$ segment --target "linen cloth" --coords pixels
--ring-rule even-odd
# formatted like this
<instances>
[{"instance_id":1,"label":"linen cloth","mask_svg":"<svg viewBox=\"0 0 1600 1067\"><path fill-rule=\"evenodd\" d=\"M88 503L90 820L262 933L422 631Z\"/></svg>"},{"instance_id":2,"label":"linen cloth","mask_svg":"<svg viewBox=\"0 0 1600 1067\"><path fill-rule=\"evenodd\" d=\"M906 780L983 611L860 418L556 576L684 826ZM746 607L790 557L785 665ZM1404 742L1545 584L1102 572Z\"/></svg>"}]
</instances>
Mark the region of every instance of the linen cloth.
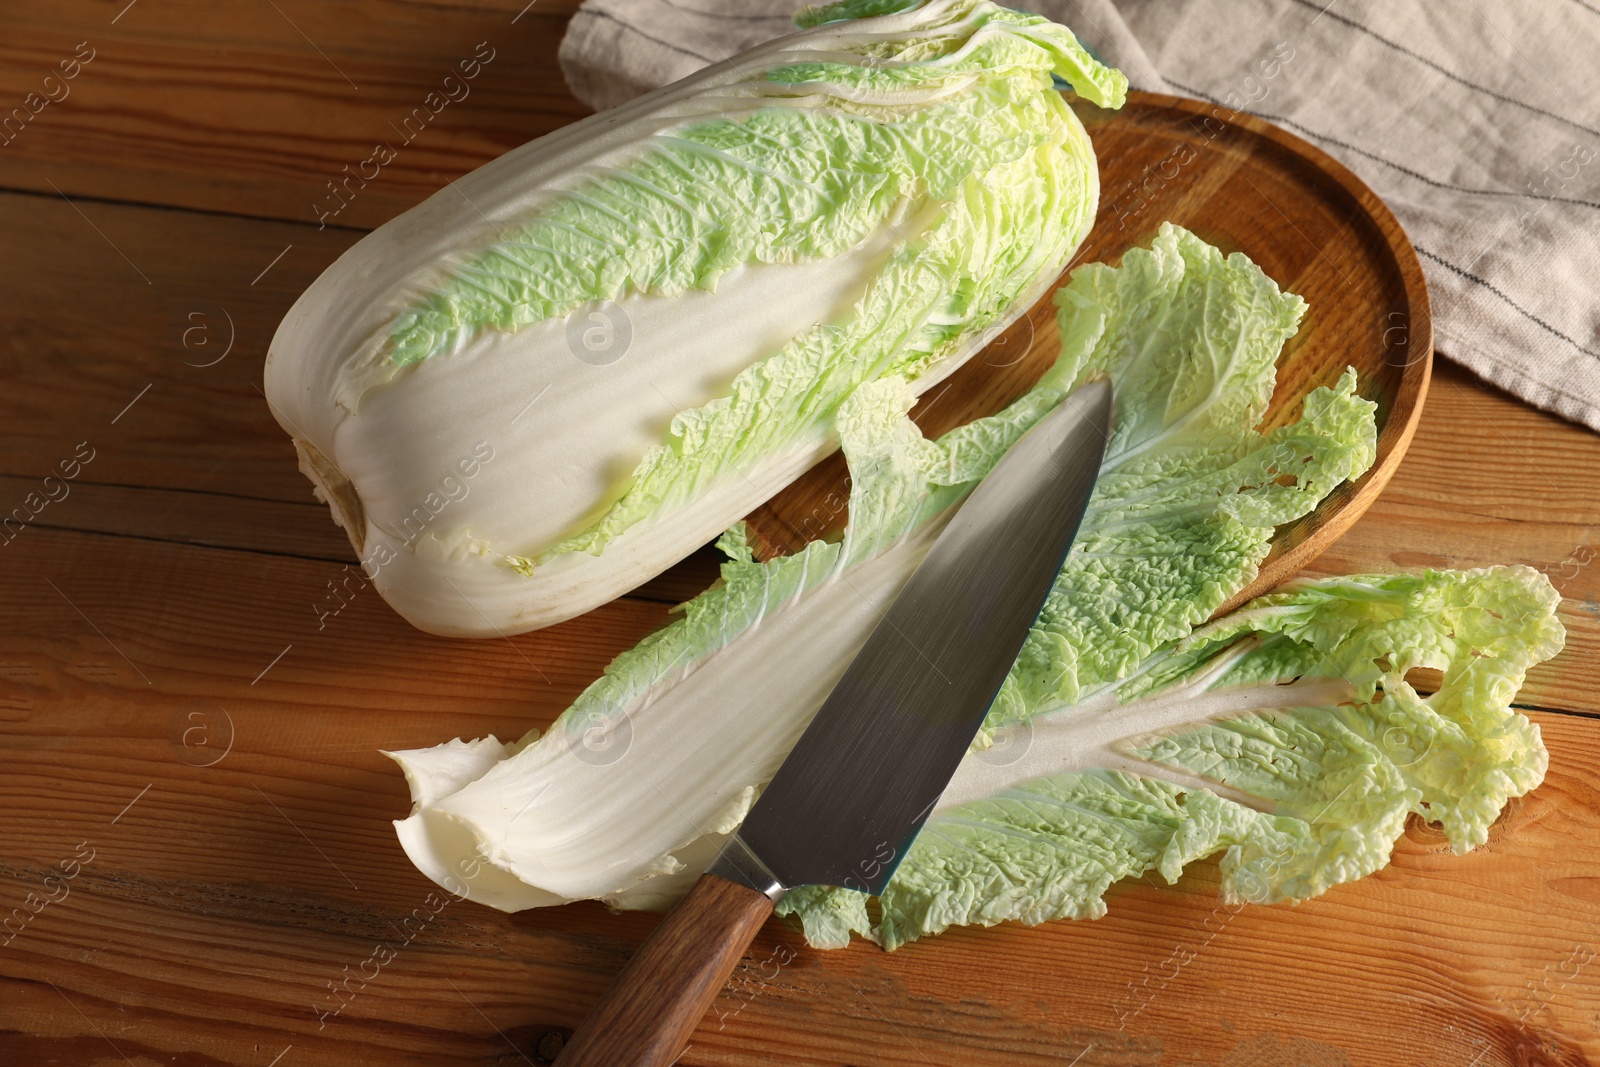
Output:
<instances>
[{"instance_id":1,"label":"linen cloth","mask_svg":"<svg viewBox=\"0 0 1600 1067\"><path fill-rule=\"evenodd\" d=\"M1514 7L1461 0L1021 0L1011 3L1069 26L1100 59L1124 70L1133 87L1205 99L1262 116L1335 155L1385 199L1415 245L1430 287L1437 351L1541 408L1600 429L1600 0L1520 0ZM585 0L572 19L558 55L572 92L596 109L608 108L793 29L794 0Z\"/></svg>"}]
</instances>

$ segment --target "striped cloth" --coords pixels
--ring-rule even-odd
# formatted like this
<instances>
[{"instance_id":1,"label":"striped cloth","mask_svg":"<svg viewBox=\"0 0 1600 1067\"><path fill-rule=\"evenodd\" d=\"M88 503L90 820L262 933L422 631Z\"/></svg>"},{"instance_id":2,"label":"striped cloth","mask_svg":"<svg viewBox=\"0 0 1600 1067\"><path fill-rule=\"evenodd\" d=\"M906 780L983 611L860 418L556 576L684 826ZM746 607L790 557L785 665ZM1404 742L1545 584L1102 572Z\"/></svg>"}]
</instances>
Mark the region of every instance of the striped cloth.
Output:
<instances>
[{"instance_id":1,"label":"striped cloth","mask_svg":"<svg viewBox=\"0 0 1600 1067\"><path fill-rule=\"evenodd\" d=\"M1539 407L1600 429L1600 0L1524 0L1512 6L1469 0L1387 2L1374 0L1026 0L1023 6L1070 26L1097 55L1122 69L1136 88L1197 97L1252 112L1297 133L1340 159L1386 199L1415 245L1431 286L1437 351ZM795 0L584 0L560 48L561 67L576 96L597 109L609 107L788 31Z\"/></svg>"}]
</instances>

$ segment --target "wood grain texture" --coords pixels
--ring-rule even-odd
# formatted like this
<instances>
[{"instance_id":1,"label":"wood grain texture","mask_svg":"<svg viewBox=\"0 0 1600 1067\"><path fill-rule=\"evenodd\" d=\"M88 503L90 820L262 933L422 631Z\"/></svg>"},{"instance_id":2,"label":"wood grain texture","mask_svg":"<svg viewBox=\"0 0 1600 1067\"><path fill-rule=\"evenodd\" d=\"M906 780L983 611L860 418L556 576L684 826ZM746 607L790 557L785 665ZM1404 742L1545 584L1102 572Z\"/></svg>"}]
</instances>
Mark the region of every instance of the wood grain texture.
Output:
<instances>
[{"instance_id":1,"label":"wood grain texture","mask_svg":"<svg viewBox=\"0 0 1600 1067\"><path fill-rule=\"evenodd\" d=\"M772 911L772 903L763 893L709 873L701 876L687 895L656 928L568 1040L558 1060L559 1067L667 1067L677 1061L694 1029L700 1024Z\"/></svg>"},{"instance_id":2,"label":"wood grain texture","mask_svg":"<svg viewBox=\"0 0 1600 1067\"><path fill-rule=\"evenodd\" d=\"M1276 389L1260 426L1266 431L1298 419L1303 396L1355 367L1360 393L1377 404L1378 450L1375 464L1360 480L1337 488L1309 515L1280 529L1256 579L1219 609L1219 615L1278 584L1324 551L1372 504L1399 466L1421 416L1432 360L1431 312L1420 264L1396 219L1368 187L1323 151L1262 120L1192 100L1135 92L1119 112L1079 106L1100 162L1102 197L1095 225L1073 262L1118 262L1129 248L1148 246L1163 221L1177 222L1228 253L1244 252L1284 289L1306 298L1310 308L1279 359ZM1000 409L1034 383L1060 352L1053 299L1047 295L994 343L921 401L912 416L933 435ZM793 551L816 536L837 533L847 520L847 470L836 456L750 516L756 545L763 557Z\"/></svg>"},{"instance_id":3,"label":"wood grain texture","mask_svg":"<svg viewBox=\"0 0 1600 1067\"><path fill-rule=\"evenodd\" d=\"M80 475L85 481L184 492L212 492L302 505L311 500L309 484L294 466L292 446L271 417L260 390L263 361L276 325L302 289L359 237L356 233L91 201L67 202L58 196L0 194L0 225L8 236L7 254L0 265L6 296L0 367L6 386L0 430L0 475L41 478L86 440L97 454Z\"/></svg>"},{"instance_id":4,"label":"wood grain texture","mask_svg":"<svg viewBox=\"0 0 1600 1067\"><path fill-rule=\"evenodd\" d=\"M353 93L271 4L142 0L111 25L123 2L64 1L9 9L0 52L0 91L28 92L31 75L87 37L105 47L72 92L0 152L0 292L0 490L9 509L85 439L98 451L70 491L0 550L0 923L0 1063L156 1067L546 1064L659 920L587 904L509 916L442 896L403 857L388 822L407 811L401 775L375 749L545 727L614 655L669 619L666 605L709 582L715 561L703 552L637 594L558 627L504 641L456 642L411 630L370 592L347 584L348 546L310 494L255 387L271 330L300 289L360 234L306 223L314 191L453 61L522 3L274 0L362 88ZM1524 562L1546 570L1565 596L1568 651L1531 674L1523 695L1552 753L1546 785L1506 812L1485 849L1456 858L1436 832L1413 823L1386 871L1297 907L1217 909L1215 866L1201 863L1170 889L1147 880L1116 888L1103 921L957 931L888 955L867 944L820 954L783 923L768 922L693 1038L682 1065L1188 1067L1573 1065L1599 1060L1600 875L1600 709L1600 437L1530 409L1457 370L1441 365L1410 449L1384 494L1311 568L1315 573ZM552 59L564 7L539 0L458 111L455 104L349 211L375 223L512 144L583 112L561 89ZM936 389L918 414L934 433L950 418ZM223 323L236 323L236 347L212 366ZM991 373L1015 358L1002 345L985 353ZM29 892L59 898L32 912Z\"/></svg>"},{"instance_id":5,"label":"wood grain texture","mask_svg":"<svg viewBox=\"0 0 1600 1067\"><path fill-rule=\"evenodd\" d=\"M45 107L0 149L0 185L14 189L193 208L318 224L318 205L331 211L327 182L339 183L383 142L398 153L331 223L370 229L512 147L588 113L565 89L555 51L575 0L396 0L384 3L327 3L316 0L171 0L111 3L106 0L60 0L54 3L8 5L0 50L0 111L17 106L84 41L95 51L62 100ZM494 56L436 115L425 101L485 41ZM406 128L405 117L426 105L431 118Z\"/></svg>"}]
</instances>

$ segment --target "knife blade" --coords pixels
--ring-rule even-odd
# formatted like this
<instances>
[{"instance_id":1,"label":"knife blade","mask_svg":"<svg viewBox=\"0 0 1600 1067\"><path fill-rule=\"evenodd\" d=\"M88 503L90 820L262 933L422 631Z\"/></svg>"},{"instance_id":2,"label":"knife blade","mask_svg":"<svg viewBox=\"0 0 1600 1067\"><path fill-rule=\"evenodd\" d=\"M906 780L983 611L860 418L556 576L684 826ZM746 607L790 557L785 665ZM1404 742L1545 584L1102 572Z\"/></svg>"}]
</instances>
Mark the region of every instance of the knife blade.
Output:
<instances>
[{"instance_id":1,"label":"knife blade","mask_svg":"<svg viewBox=\"0 0 1600 1067\"><path fill-rule=\"evenodd\" d=\"M1113 403L1109 383L1084 384L1020 438L956 512L871 634L746 818L683 902L662 922L567 1044L557 1062L562 1067L664 1067L672 1062L778 899L792 887L817 884L881 893L953 775L995 697L1067 556L1093 489L1111 426Z\"/></svg>"}]
</instances>

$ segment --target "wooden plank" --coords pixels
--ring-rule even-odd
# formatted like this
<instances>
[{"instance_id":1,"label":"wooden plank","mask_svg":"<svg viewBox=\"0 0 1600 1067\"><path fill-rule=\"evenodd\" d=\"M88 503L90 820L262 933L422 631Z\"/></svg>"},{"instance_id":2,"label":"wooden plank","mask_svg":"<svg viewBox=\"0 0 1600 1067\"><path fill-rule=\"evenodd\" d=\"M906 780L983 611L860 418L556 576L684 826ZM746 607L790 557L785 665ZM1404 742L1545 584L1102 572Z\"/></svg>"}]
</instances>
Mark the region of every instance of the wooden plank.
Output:
<instances>
[{"instance_id":1,"label":"wooden plank","mask_svg":"<svg viewBox=\"0 0 1600 1067\"><path fill-rule=\"evenodd\" d=\"M368 595L318 630L308 601L333 565L264 557L241 569L233 552L41 529L0 576L10 610L0 619L7 767L0 789L8 829L0 848L6 915L86 843L95 857L0 949L0 1055L17 1062L119 1062L106 1039L134 1061L261 1066L292 1045L281 1064L536 1062L580 1018L656 920L587 904L510 916L438 897L402 854L387 823L407 808L400 776L375 749L545 724L614 650L660 622L661 606L624 601L565 625L503 642L448 642L412 631ZM683 1064L1057 1064L1258 1063L1579 1064L1600 1053L1592 1022L1600 994L1591 977L1600 858L1586 844L1600 832L1600 735L1588 719L1534 712L1553 755L1547 785L1509 809L1485 850L1455 858L1437 832L1414 825L1387 871L1298 907L1218 909L1215 867L1203 864L1172 889L1139 882L1116 890L1104 921L958 931L887 955L867 944L831 954L807 950L783 923L769 923ZM253 684L253 676L289 643L294 648ZM341 995L328 988L365 969Z\"/></svg>"},{"instance_id":2,"label":"wooden plank","mask_svg":"<svg viewBox=\"0 0 1600 1067\"><path fill-rule=\"evenodd\" d=\"M306 494L306 499L297 503L251 498L215 491L193 491L117 485L88 480L93 464L79 477L68 481L58 476L47 486L42 477L26 478L0 474L0 501L23 503L32 495L36 505L47 500L27 526L19 526L15 515L5 531L8 545L36 530L59 529L101 533L343 563L357 562L346 536L329 520L326 508Z\"/></svg>"},{"instance_id":3,"label":"wooden plank","mask_svg":"<svg viewBox=\"0 0 1600 1067\"><path fill-rule=\"evenodd\" d=\"M310 499L309 485L296 469L292 445L269 414L260 386L263 361L276 325L303 288L359 236L350 232L94 202L70 204L55 196L0 195L0 226L8 236L8 252L0 266L0 283L7 293L9 346L2 358L6 389L0 401L0 473L38 482L87 442L94 455L79 476L91 482L191 492L206 491L301 505ZM78 502L68 497L50 518L65 522Z\"/></svg>"},{"instance_id":4,"label":"wooden plank","mask_svg":"<svg viewBox=\"0 0 1600 1067\"><path fill-rule=\"evenodd\" d=\"M217 4L211 0L165 0L129 5L98 0L67 0L49 5L24 5L7 13L7 31L0 43L0 106L23 107L30 93L53 92L61 101L44 105L23 124L14 123L0 157L0 187L188 207L314 223L333 206L326 183L358 174L378 143L390 143L399 154L355 192L335 223L371 228L419 201L452 179L516 146L588 113L564 87L555 52L576 0L459 0L449 3L329 4L306 0ZM449 88L456 100L442 105L427 100L462 63L493 53L470 82ZM70 81L60 82L59 63L73 58L84 41L94 56ZM418 107L428 108L427 123L404 121Z\"/></svg>"}]
</instances>

